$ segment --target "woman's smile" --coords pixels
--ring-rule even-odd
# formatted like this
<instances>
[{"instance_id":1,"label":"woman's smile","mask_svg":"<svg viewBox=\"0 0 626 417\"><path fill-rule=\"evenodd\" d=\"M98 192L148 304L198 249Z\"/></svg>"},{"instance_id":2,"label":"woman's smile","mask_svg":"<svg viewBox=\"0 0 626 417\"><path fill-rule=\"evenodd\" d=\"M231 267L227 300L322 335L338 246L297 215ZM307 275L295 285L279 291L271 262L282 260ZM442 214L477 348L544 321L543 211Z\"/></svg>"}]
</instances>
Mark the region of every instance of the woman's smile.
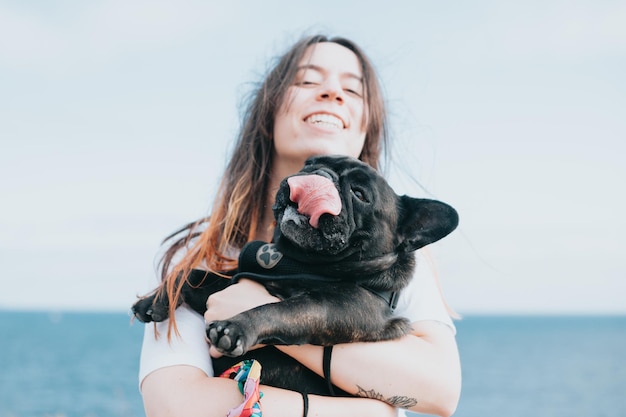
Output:
<instances>
[{"instance_id":1,"label":"woman's smile","mask_svg":"<svg viewBox=\"0 0 626 417\"><path fill-rule=\"evenodd\" d=\"M335 115L327 113L315 113L305 118L305 122L309 124L323 129L327 129L333 131L340 131L344 129L344 124L343 120L339 117Z\"/></svg>"}]
</instances>

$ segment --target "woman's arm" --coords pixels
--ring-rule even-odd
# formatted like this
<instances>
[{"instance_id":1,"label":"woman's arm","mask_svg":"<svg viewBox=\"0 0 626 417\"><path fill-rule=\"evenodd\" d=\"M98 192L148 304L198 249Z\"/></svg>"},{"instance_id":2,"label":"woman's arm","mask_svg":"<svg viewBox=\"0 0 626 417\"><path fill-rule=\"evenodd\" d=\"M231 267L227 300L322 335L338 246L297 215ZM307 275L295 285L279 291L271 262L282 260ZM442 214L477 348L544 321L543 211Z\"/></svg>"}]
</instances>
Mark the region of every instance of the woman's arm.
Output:
<instances>
[{"instance_id":1,"label":"woman's arm","mask_svg":"<svg viewBox=\"0 0 626 417\"><path fill-rule=\"evenodd\" d=\"M240 404L243 400L235 381L223 378L209 377L201 370L195 367L178 365L159 369L146 376L141 387L147 417L206 417L217 416L222 417L231 409ZM372 399L324 397L309 395L309 416L330 417L352 415L379 417L394 417L396 413L393 407ZM299 417L303 415L303 400L301 394L268 386L260 386L263 393L261 404L264 417Z\"/></svg>"},{"instance_id":2,"label":"woman's arm","mask_svg":"<svg viewBox=\"0 0 626 417\"><path fill-rule=\"evenodd\" d=\"M451 416L454 412L459 400L461 385L461 370L455 338L451 329L445 325L432 321L414 322L412 334L396 340L372 343L357 343L338 345L333 348L331 364L331 378L333 383L344 390L365 397L379 399L395 406L409 409L413 411L441 416ZM308 345L306 346L276 346L322 376L322 347Z\"/></svg>"},{"instance_id":3,"label":"woman's arm","mask_svg":"<svg viewBox=\"0 0 626 417\"><path fill-rule=\"evenodd\" d=\"M451 328L437 321L419 321L413 323L413 333L400 339L373 343L357 343L338 345L333 350L331 365L331 376L333 383L348 392L381 400L393 405L414 411L449 417L455 410L460 396L461 380L461 369L455 337ZM263 286L253 281L245 280L209 297L205 320L210 321L226 318L259 305L278 300L267 293ZM276 346L322 376L322 347L305 345L301 346ZM212 355L219 355L215 349L211 349Z\"/></svg>"}]
</instances>

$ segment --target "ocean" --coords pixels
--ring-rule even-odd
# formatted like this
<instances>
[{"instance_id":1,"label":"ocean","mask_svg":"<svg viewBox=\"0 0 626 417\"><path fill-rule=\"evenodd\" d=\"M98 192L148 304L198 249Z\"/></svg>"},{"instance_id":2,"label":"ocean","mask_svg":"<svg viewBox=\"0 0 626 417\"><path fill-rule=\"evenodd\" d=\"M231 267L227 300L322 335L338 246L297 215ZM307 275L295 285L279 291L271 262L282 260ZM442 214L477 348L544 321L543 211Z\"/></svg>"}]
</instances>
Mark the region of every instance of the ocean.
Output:
<instances>
[{"instance_id":1,"label":"ocean","mask_svg":"<svg viewBox=\"0 0 626 417\"><path fill-rule=\"evenodd\" d=\"M626 316L469 316L457 322L459 347L463 366L463 391L455 417L578 417L626 417ZM131 324L128 315L115 313L31 312L0 311L0 417L145 417L138 389L137 372L143 327L141 323Z\"/></svg>"}]
</instances>

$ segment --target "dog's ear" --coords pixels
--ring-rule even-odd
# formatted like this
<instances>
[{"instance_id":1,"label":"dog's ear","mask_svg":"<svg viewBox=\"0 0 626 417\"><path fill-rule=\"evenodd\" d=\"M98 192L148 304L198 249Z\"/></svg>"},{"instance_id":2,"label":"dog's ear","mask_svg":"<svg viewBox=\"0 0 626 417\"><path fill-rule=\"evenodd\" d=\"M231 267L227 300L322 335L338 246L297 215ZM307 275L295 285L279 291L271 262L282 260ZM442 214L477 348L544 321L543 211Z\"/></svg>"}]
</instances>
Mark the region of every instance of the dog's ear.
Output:
<instances>
[{"instance_id":1,"label":"dog's ear","mask_svg":"<svg viewBox=\"0 0 626 417\"><path fill-rule=\"evenodd\" d=\"M399 211L398 234L401 240L398 246L398 252L408 252L416 250L429 244L438 241L450 233L457 227L459 219L456 210L450 206L439 201L426 199L419 199L406 196L401 196L399 199Z\"/></svg>"}]
</instances>

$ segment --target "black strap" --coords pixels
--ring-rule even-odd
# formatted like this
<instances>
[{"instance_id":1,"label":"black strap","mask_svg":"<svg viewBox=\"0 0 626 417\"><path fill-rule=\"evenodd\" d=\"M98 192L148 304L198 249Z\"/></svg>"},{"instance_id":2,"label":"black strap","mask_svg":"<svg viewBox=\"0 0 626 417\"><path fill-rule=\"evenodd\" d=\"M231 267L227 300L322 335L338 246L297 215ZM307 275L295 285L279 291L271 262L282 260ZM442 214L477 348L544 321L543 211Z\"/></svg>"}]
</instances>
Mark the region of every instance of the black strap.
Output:
<instances>
[{"instance_id":1,"label":"black strap","mask_svg":"<svg viewBox=\"0 0 626 417\"><path fill-rule=\"evenodd\" d=\"M308 412L309 404L308 395L306 392L302 392L303 402L303 417L308 417Z\"/></svg>"},{"instance_id":2,"label":"black strap","mask_svg":"<svg viewBox=\"0 0 626 417\"><path fill-rule=\"evenodd\" d=\"M360 285L365 289L384 300L390 308L392 312L396 309L398 302L399 296L399 292L395 291L381 291L373 289L365 285Z\"/></svg>"},{"instance_id":3,"label":"black strap","mask_svg":"<svg viewBox=\"0 0 626 417\"><path fill-rule=\"evenodd\" d=\"M329 393L332 397L336 395L334 391L333 385L331 381L331 369L330 371L332 352L333 346L324 346L323 351L323 374L327 384Z\"/></svg>"},{"instance_id":4,"label":"black strap","mask_svg":"<svg viewBox=\"0 0 626 417\"><path fill-rule=\"evenodd\" d=\"M392 291L390 295L389 304L390 307L393 312L396 308L398 303L400 293L397 291Z\"/></svg>"}]
</instances>

